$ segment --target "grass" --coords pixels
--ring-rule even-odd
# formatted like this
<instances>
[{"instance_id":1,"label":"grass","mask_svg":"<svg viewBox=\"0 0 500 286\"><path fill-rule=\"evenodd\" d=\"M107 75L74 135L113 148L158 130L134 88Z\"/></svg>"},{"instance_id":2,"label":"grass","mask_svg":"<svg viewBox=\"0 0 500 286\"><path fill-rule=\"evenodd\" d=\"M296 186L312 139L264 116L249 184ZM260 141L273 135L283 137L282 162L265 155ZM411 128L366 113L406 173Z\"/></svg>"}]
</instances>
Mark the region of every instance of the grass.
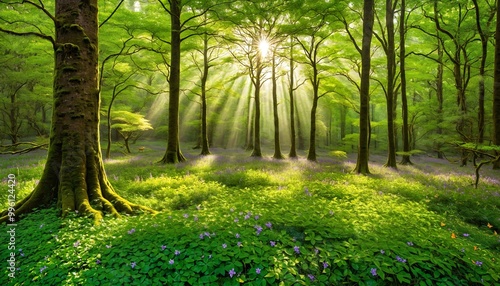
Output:
<instances>
[{"instance_id":1,"label":"grass","mask_svg":"<svg viewBox=\"0 0 500 286\"><path fill-rule=\"evenodd\" d=\"M499 172L485 169L478 189L473 188L473 168L458 169L455 165L422 156L414 158L415 166L400 166L398 171L382 168L383 158L374 156L370 166L373 175L361 176L350 173L354 166L355 159L321 154L318 164L302 160L253 159L246 152L235 150L214 150L217 155L198 157L194 151L186 153L189 162L166 166L154 164L162 156L163 146L145 142L145 151L127 157L118 153L106 163L107 173L112 183L124 197L161 211L158 215L123 216L120 220L106 217L101 225L95 227L89 219L75 214L64 220L58 218L56 208L39 210L20 221L15 229L15 279L9 278L8 259L9 226L1 225L0 239L5 245L0 251L4 266L0 278L1 285L195 285L362 285L498 285L500 269L500 192ZM43 170L44 152L40 151L32 154L12 157L3 156L0 165L5 174L14 173L17 179L16 193L19 199L28 194L35 185ZM7 193L2 191L0 205L4 210L7 205ZM0 187L6 190L8 183L4 180Z\"/></svg>"}]
</instances>

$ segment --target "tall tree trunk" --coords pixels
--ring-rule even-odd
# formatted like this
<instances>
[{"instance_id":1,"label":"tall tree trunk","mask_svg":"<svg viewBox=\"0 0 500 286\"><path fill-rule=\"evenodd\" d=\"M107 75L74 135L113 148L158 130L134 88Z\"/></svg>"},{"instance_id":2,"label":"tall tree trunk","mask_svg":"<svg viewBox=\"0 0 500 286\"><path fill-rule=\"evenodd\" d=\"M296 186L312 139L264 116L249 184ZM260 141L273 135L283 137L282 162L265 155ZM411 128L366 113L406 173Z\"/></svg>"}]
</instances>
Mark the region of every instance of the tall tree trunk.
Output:
<instances>
[{"instance_id":1,"label":"tall tree trunk","mask_svg":"<svg viewBox=\"0 0 500 286\"><path fill-rule=\"evenodd\" d=\"M203 40L204 45L203 48L203 72L201 80L201 145L202 149L201 151L201 155L209 155L210 153L208 140L207 121L207 95L206 86L210 65L209 67L208 50L208 34L205 32Z\"/></svg>"},{"instance_id":2,"label":"tall tree trunk","mask_svg":"<svg viewBox=\"0 0 500 286\"><path fill-rule=\"evenodd\" d=\"M499 146L500 146L500 45L496 44L495 47L494 75L494 80L493 103L493 144ZM496 43L500 43L500 5L497 5L496 14L496 26L495 39ZM494 162L494 169L500 169L500 161Z\"/></svg>"},{"instance_id":3,"label":"tall tree trunk","mask_svg":"<svg viewBox=\"0 0 500 286\"><path fill-rule=\"evenodd\" d=\"M317 67L314 63L313 65L313 76L312 80L313 86L313 100L311 109L310 120L310 127L309 148L308 153L307 160L312 161L316 161L316 117L319 98L319 83Z\"/></svg>"},{"instance_id":4,"label":"tall tree trunk","mask_svg":"<svg viewBox=\"0 0 500 286\"><path fill-rule=\"evenodd\" d=\"M355 172L359 174L366 174L370 173L368 164L369 156L369 101L370 79L371 57L371 42L373 33L374 13L374 0L364 0L363 17L363 27L362 50L362 66L361 75L360 98L360 114L359 123L360 129L357 161L355 169Z\"/></svg>"},{"instance_id":5,"label":"tall tree trunk","mask_svg":"<svg viewBox=\"0 0 500 286\"><path fill-rule=\"evenodd\" d=\"M406 0L401 0L401 6L400 27L400 67L401 85L402 107L402 115L403 123L402 128L403 150L404 153L410 152L411 148L410 143L410 130L408 120L408 107L407 96L405 60L406 56L405 42L406 34ZM411 160L409 155L403 155L402 158L401 164L404 165L412 164Z\"/></svg>"},{"instance_id":6,"label":"tall tree trunk","mask_svg":"<svg viewBox=\"0 0 500 286\"><path fill-rule=\"evenodd\" d=\"M295 79L294 78L294 48L293 37L291 37L290 57L289 64L290 68L289 83L289 88L290 110L290 138L291 142L290 151L288 156L291 158L297 158L296 145L296 141L295 118L295 104L294 93L295 89L294 84Z\"/></svg>"},{"instance_id":7,"label":"tall tree trunk","mask_svg":"<svg viewBox=\"0 0 500 286\"><path fill-rule=\"evenodd\" d=\"M395 54L394 25L394 12L392 0L386 0L386 16L387 38L387 90L386 94L387 110L388 145L388 157L384 167L397 168L396 156L395 135L394 110L394 96L395 74L395 69L396 65Z\"/></svg>"},{"instance_id":8,"label":"tall tree trunk","mask_svg":"<svg viewBox=\"0 0 500 286\"><path fill-rule=\"evenodd\" d=\"M280 141L280 137L279 118L278 109L277 88L276 65L275 55L276 51L274 47L272 57L272 88L273 110L274 132L274 152L273 159L282 159L284 158L281 152Z\"/></svg>"},{"instance_id":9,"label":"tall tree trunk","mask_svg":"<svg viewBox=\"0 0 500 286\"><path fill-rule=\"evenodd\" d=\"M254 140L253 141L254 131L254 116L255 116L252 103L252 97L253 96L249 95L248 100L248 111L247 122L246 143L246 147L245 149L249 151L254 149L253 148Z\"/></svg>"},{"instance_id":10,"label":"tall tree trunk","mask_svg":"<svg viewBox=\"0 0 500 286\"><path fill-rule=\"evenodd\" d=\"M485 73L486 63L488 51L488 46L489 36L483 31L481 23L481 15L479 6L477 0L473 0L474 6L475 6L476 24L481 40L481 48L482 52L479 73L479 90L478 98L479 96L478 105L478 143L482 144L484 140L485 118L485 79L484 81ZM492 13L489 20L493 18Z\"/></svg>"},{"instance_id":11,"label":"tall tree trunk","mask_svg":"<svg viewBox=\"0 0 500 286\"><path fill-rule=\"evenodd\" d=\"M179 113L180 91L180 78L181 46L181 9L180 0L171 0L170 2L171 36L171 56L169 80L169 106L168 137L167 148L163 158L160 162L174 164L180 162L187 161L180 150L179 137Z\"/></svg>"},{"instance_id":12,"label":"tall tree trunk","mask_svg":"<svg viewBox=\"0 0 500 286\"><path fill-rule=\"evenodd\" d=\"M54 49L55 57L54 94L53 93L54 107L48 155L41 179L33 192L15 206L16 216L30 211L34 208L49 206L55 201L62 212L63 216L76 210L81 214L91 214L97 223L101 220L103 212L119 215L120 210L129 213L145 208L126 201L116 193L107 178L104 169L99 141L99 124L100 96L98 88L98 9L97 0L84 1L74 0L58 0L55 7L56 33ZM6 221L8 217L4 211L0 221Z\"/></svg>"},{"instance_id":13,"label":"tall tree trunk","mask_svg":"<svg viewBox=\"0 0 500 286\"><path fill-rule=\"evenodd\" d=\"M260 95L262 75L263 68L260 54L257 57L256 69L256 73L254 81L254 87L255 89L254 94L255 106L255 110L254 127L253 125L254 133L254 143L253 150L251 154L252 157L262 157L260 137Z\"/></svg>"},{"instance_id":14,"label":"tall tree trunk","mask_svg":"<svg viewBox=\"0 0 500 286\"><path fill-rule=\"evenodd\" d=\"M361 58L361 84L359 98L359 134L358 157L356 163L356 167L354 171L359 174L369 174L370 172L368 167L369 149L370 149L369 142L370 130L369 132L370 118L370 79L371 57L370 51L373 33L373 25L374 17L373 13L374 7L374 0L364 0L363 11L363 34Z\"/></svg>"},{"instance_id":15,"label":"tall tree trunk","mask_svg":"<svg viewBox=\"0 0 500 286\"><path fill-rule=\"evenodd\" d=\"M442 126L443 118L443 111L444 95L443 90L444 92L443 86L444 78L443 80L444 68L443 60L444 56L444 53L441 41L438 39L438 65L436 79L436 86L437 108L437 134L442 136L443 132ZM441 150L442 142L436 142L437 157L440 159L444 159L444 155ZM439 32L438 35L439 38Z\"/></svg>"}]
</instances>

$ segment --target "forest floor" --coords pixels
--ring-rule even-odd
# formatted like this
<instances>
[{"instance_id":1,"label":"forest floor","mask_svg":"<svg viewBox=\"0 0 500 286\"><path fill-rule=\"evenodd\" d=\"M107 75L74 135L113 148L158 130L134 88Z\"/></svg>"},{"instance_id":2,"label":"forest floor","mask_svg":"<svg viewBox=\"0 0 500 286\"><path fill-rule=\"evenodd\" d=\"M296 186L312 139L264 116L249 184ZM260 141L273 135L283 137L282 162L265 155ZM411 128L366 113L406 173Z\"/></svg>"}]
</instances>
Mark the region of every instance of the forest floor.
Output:
<instances>
[{"instance_id":1,"label":"forest floor","mask_svg":"<svg viewBox=\"0 0 500 286\"><path fill-rule=\"evenodd\" d=\"M157 215L124 216L118 219L108 217L98 226L92 225L92 220L75 214L61 220L55 208L40 210L23 218L14 228L4 225L0 226L0 256L4 264L0 276L0 285L240 285L405 285L500 285L500 172L483 166L478 189L474 188L474 167L464 167L424 155L413 157L414 166L400 166L395 170L382 167L386 157L379 155L371 156L369 177L351 173L355 165L357 155L351 154L344 158L330 156L327 151L319 152L318 163L309 162L302 157L297 160L275 160L270 158L271 150L263 150L269 157L258 159L249 156L250 152L242 150L212 149L213 155L200 157L197 150L183 150L189 161L175 165L157 165L164 152L164 145L157 142L141 142L145 148L130 155L121 154L119 147L114 147L113 158L105 161L108 177L119 193L126 198L160 211ZM0 155L1 180L0 207L5 210L7 203L7 174L14 174L17 180L16 195L20 200L33 189L42 173L46 152L42 150L19 156ZM16 269L8 269L12 251Z\"/></svg>"}]
</instances>

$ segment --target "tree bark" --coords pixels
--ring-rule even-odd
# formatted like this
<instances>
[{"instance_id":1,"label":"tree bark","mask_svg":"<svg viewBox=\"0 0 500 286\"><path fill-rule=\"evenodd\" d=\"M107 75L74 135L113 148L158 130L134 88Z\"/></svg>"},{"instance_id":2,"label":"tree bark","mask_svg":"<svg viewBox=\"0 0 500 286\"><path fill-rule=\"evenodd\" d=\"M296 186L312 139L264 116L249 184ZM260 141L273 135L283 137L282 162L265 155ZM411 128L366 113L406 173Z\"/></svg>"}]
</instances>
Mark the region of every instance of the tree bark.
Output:
<instances>
[{"instance_id":1,"label":"tree bark","mask_svg":"<svg viewBox=\"0 0 500 286\"><path fill-rule=\"evenodd\" d=\"M253 150L251 154L252 157L262 157L261 147L260 132L260 95L262 75L263 68L260 53L257 57L257 61L255 71L255 77L253 81L255 90L254 91L255 108L254 121L254 125L253 127L254 131L254 135Z\"/></svg>"},{"instance_id":2,"label":"tree bark","mask_svg":"<svg viewBox=\"0 0 500 286\"><path fill-rule=\"evenodd\" d=\"M162 163L173 164L186 161L180 149L179 138L179 113L180 91L180 73L181 51L181 10L182 8L179 0L170 0L171 38L171 56L169 80L169 111L167 148L163 158L159 161Z\"/></svg>"},{"instance_id":3,"label":"tree bark","mask_svg":"<svg viewBox=\"0 0 500 286\"><path fill-rule=\"evenodd\" d=\"M208 77L209 69L210 68L208 56L208 34L205 32L203 40L204 45L203 50L203 71L201 81L201 146L202 150L200 155L210 155L207 126L207 96L206 85Z\"/></svg>"},{"instance_id":4,"label":"tree bark","mask_svg":"<svg viewBox=\"0 0 500 286\"><path fill-rule=\"evenodd\" d=\"M281 151L280 140L279 116L278 111L277 87L276 66L276 62L275 58L276 48L274 48L272 55L272 88L273 110L274 132L274 152L273 159L282 159L284 158Z\"/></svg>"},{"instance_id":5,"label":"tree bark","mask_svg":"<svg viewBox=\"0 0 500 286\"><path fill-rule=\"evenodd\" d=\"M395 74L395 69L396 65L395 54L394 25L394 12L392 0L386 0L386 17L387 39L387 85L386 98L388 138L388 156L387 161L384 166L396 169L397 167L396 156L395 135L394 112L394 96Z\"/></svg>"},{"instance_id":6,"label":"tree bark","mask_svg":"<svg viewBox=\"0 0 500 286\"><path fill-rule=\"evenodd\" d=\"M69 213L78 210L80 214L91 214L97 224L102 218L103 212L119 215L121 211L129 213L145 208L131 203L119 196L114 190L107 178L105 173L99 141L99 124L100 96L98 88L98 13L97 0L84 1L72 0L57 0L55 9L57 22L55 28L56 34L54 50L55 54L54 99L54 108L49 149L44 171L39 183L31 194L16 204L15 211L16 216L44 206L49 206L55 202L62 212L63 217ZM0 221L6 221L8 218L4 212Z\"/></svg>"},{"instance_id":7,"label":"tree bark","mask_svg":"<svg viewBox=\"0 0 500 286\"><path fill-rule=\"evenodd\" d=\"M496 44L495 47L494 73L494 80L493 103L493 144L499 146L500 144L500 45ZM500 5L497 5L496 14L496 26L495 39L496 43L500 43ZM500 160L494 163L494 169L500 169Z\"/></svg>"},{"instance_id":8,"label":"tree bark","mask_svg":"<svg viewBox=\"0 0 500 286\"><path fill-rule=\"evenodd\" d=\"M407 96L405 60L406 56L405 42L406 34L406 0L401 0L401 6L400 27L400 67L401 85L402 107L402 115L403 123L402 128L403 150L405 152L410 152L411 149L410 144L410 130L408 120L408 107ZM400 164L404 165L408 165L412 164L410 159L410 155L403 155Z\"/></svg>"},{"instance_id":9,"label":"tree bark","mask_svg":"<svg viewBox=\"0 0 500 286\"><path fill-rule=\"evenodd\" d=\"M290 68L289 83L289 88L290 110L290 137L291 143L289 155L288 154L289 158L297 158L296 136L295 123L295 104L294 93L295 89L294 84L295 84L294 73L294 50L293 37L291 38L290 57L289 64Z\"/></svg>"},{"instance_id":10,"label":"tree bark","mask_svg":"<svg viewBox=\"0 0 500 286\"><path fill-rule=\"evenodd\" d=\"M371 47L371 41L373 32L374 14L374 0L364 0L363 21L362 55L362 68L361 75L360 98L360 127L358 151L357 162L355 169L355 172L359 174L369 174L368 160L369 156L369 97L370 79L371 57L370 49Z\"/></svg>"}]
</instances>

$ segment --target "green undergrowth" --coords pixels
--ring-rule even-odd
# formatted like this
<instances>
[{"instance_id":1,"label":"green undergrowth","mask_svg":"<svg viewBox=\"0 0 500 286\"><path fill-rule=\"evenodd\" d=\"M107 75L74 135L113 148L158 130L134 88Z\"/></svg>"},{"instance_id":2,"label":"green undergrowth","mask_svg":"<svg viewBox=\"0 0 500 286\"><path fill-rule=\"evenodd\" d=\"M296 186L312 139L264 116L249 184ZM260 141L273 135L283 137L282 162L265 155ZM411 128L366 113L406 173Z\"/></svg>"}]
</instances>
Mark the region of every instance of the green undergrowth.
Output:
<instances>
[{"instance_id":1,"label":"green undergrowth","mask_svg":"<svg viewBox=\"0 0 500 286\"><path fill-rule=\"evenodd\" d=\"M20 221L15 228L15 278L10 279L7 261L11 252L8 247L10 227L2 225L0 239L5 245L0 251L4 266L0 278L1 285L328 285L500 285L500 239L498 235L500 223L500 201L498 176L483 176L479 189L474 189L468 172L456 172L451 165L434 163L400 167L398 171L385 169L374 163L371 167L373 175L361 176L350 173L354 163L341 157L315 163L299 160L252 159L237 152L222 156L190 157L190 161L174 166L165 166L152 163L161 156L150 151L133 156L121 156L107 162L106 167L110 181L125 198L161 211L158 215L123 216L119 219L108 217L98 226L91 225L93 221L76 213L65 219L60 219L55 208L39 210ZM8 173L16 172L19 183L17 192L20 198L34 187L43 167L43 161L32 158L26 161L11 160L4 166Z\"/></svg>"}]
</instances>

